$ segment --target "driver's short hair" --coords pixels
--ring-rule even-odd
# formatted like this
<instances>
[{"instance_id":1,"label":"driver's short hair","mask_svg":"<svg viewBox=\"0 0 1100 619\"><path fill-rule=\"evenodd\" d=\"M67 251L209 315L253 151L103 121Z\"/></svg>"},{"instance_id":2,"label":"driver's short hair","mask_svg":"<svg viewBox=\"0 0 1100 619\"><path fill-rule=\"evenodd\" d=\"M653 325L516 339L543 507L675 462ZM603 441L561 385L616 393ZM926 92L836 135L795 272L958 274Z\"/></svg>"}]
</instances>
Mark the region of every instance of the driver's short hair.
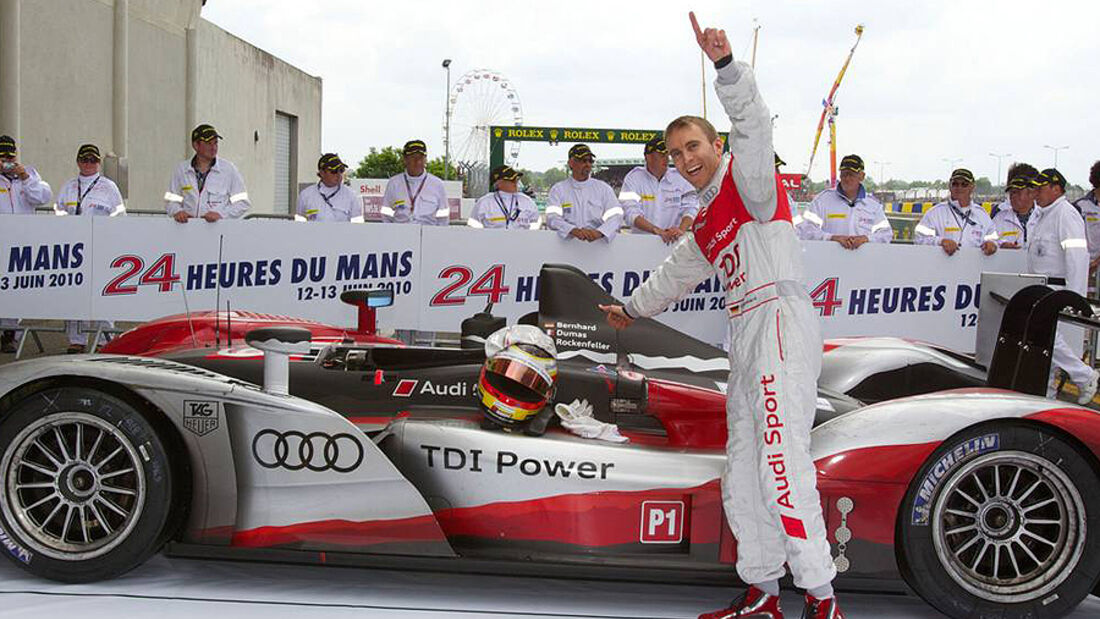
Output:
<instances>
[{"instance_id":1,"label":"driver's short hair","mask_svg":"<svg viewBox=\"0 0 1100 619\"><path fill-rule=\"evenodd\" d=\"M703 118L691 115L685 115L675 119L668 124L664 134L666 138L674 131L684 129L693 126L698 128L703 131L709 142L712 143L718 139L718 134L715 128L710 122Z\"/></svg>"},{"instance_id":2,"label":"driver's short hair","mask_svg":"<svg viewBox=\"0 0 1100 619\"><path fill-rule=\"evenodd\" d=\"M1100 188L1100 161L1097 161L1091 166L1090 171L1089 180L1092 187L1096 188Z\"/></svg>"}]
</instances>

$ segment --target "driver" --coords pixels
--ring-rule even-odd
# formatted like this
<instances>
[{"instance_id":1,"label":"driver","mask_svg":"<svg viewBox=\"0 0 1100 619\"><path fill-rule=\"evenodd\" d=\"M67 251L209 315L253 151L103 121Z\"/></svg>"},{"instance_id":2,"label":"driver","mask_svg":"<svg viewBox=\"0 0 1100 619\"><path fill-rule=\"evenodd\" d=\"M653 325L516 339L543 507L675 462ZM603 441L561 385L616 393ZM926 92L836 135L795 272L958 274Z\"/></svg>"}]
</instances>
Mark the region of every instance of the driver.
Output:
<instances>
[{"instance_id":1,"label":"driver","mask_svg":"<svg viewBox=\"0 0 1100 619\"><path fill-rule=\"evenodd\" d=\"M476 392L480 407L484 414L483 429L521 430L528 434L542 435L553 409L547 406L553 398L557 376L556 348L552 339L537 327L530 325L517 325L498 330L487 338L485 345L486 358L480 373Z\"/></svg>"},{"instance_id":2,"label":"driver","mask_svg":"<svg viewBox=\"0 0 1100 619\"><path fill-rule=\"evenodd\" d=\"M818 318L802 285L801 249L792 224L788 200L775 172L770 116L747 64L735 62L724 30L700 29L693 13L690 17L698 43L717 69L716 91L733 125L729 134L730 155L722 156L722 143L712 125L704 119L686 115L672 121L664 133L674 165L698 191L701 208L690 234L685 234L652 276L636 290L626 306L600 305L612 327L626 328L638 317L656 315L716 272L726 291L732 341L727 410L727 464L722 479L724 509L738 543L737 572L750 588L727 608L699 616L703 618L782 619L778 579L785 574L785 563L790 566L796 586L808 589L803 617L814 619L843 619L830 584L836 573L827 541L813 461L809 449L822 347Z\"/></svg>"}]
</instances>

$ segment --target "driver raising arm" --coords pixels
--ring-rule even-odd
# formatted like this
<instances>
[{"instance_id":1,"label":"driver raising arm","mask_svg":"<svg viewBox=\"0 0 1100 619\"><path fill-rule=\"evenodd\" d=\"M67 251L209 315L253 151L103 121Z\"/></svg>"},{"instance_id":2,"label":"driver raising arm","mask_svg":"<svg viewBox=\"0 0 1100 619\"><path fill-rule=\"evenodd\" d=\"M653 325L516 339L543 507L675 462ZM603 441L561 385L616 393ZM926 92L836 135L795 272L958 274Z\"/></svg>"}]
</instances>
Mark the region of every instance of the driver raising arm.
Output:
<instances>
[{"instance_id":1,"label":"driver raising arm","mask_svg":"<svg viewBox=\"0 0 1100 619\"><path fill-rule=\"evenodd\" d=\"M775 172L770 115L761 98L749 65L734 62L725 31L700 28L691 14L697 42L717 67L716 91L732 123L729 141L731 155L721 156L722 144L713 126L699 117L683 116L671 122L664 134L675 166L698 191L701 209L690 232L674 246L672 253L624 305L601 306L612 326L626 328L636 317L656 315L716 272L726 290L732 341L727 406L727 464L722 479L723 504L731 529L738 541L737 572L750 588L727 608L699 616L708 619L740 618L781 619L778 581L789 564L796 586L807 589L805 616L814 619L843 619L830 585L836 573L827 541L814 464L809 450L822 348L818 317L802 284L801 249L791 221L790 207Z\"/></svg>"}]
</instances>

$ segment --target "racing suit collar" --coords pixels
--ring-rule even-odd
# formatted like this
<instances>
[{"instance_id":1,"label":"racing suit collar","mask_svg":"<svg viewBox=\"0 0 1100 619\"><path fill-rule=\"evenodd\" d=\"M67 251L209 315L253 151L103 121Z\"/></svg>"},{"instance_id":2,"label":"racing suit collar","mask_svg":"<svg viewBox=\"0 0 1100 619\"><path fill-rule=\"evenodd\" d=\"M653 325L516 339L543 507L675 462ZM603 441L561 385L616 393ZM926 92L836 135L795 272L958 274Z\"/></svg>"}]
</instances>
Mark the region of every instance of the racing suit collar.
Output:
<instances>
[{"instance_id":1,"label":"racing suit collar","mask_svg":"<svg viewBox=\"0 0 1100 619\"><path fill-rule=\"evenodd\" d=\"M867 194L865 187L861 184L860 184L857 190L857 194L855 200L850 200L839 184L835 188L836 193L850 206L854 206L858 202L866 198Z\"/></svg>"},{"instance_id":2,"label":"racing suit collar","mask_svg":"<svg viewBox=\"0 0 1100 619\"><path fill-rule=\"evenodd\" d=\"M703 189L698 192L699 202L701 208L705 208L709 206L717 196L720 190L722 181L731 161L732 155L726 152L720 160L720 164L715 174Z\"/></svg>"},{"instance_id":3,"label":"racing suit collar","mask_svg":"<svg viewBox=\"0 0 1100 619\"><path fill-rule=\"evenodd\" d=\"M590 175L586 180L582 181L578 181L571 176L567 177L569 181L573 187L579 188L587 186L594 178Z\"/></svg>"}]
</instances>

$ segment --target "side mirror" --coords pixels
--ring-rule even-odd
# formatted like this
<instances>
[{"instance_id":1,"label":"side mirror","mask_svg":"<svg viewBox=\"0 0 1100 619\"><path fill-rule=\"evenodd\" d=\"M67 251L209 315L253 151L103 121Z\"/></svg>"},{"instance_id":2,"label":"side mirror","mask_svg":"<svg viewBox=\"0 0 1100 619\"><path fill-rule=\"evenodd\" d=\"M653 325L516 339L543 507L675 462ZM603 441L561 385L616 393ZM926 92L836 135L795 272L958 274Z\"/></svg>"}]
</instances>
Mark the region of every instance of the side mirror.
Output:
<instances>
[{"instance_id":1,"label":"side mirror","mask_svg":"<svg viewBox=\"0 0 1100 619\"><path fill-rule=\"evenodd\" d=\"M264 352L264 391L279 395L287 395L289 386L289 355L294 354L306 354L310 352L311 342L311 333L306 329L295 327L268 327L249 331L245 336L248 345Z\"/></svg>"},{"instance_id":2,"label":"side mirror","mask_svg":"<svg viewBox=\"0 0 1100 619\"><path fill-rule=\"evenodd\" d=\"M376 289L372 290L352 290L344 291L340 296L341 301L358 307L357 322L357 333L372 335L376 333L376 308L392 306L394 300L394 293L392 289Z\"/></svg>"}]
</instances>

